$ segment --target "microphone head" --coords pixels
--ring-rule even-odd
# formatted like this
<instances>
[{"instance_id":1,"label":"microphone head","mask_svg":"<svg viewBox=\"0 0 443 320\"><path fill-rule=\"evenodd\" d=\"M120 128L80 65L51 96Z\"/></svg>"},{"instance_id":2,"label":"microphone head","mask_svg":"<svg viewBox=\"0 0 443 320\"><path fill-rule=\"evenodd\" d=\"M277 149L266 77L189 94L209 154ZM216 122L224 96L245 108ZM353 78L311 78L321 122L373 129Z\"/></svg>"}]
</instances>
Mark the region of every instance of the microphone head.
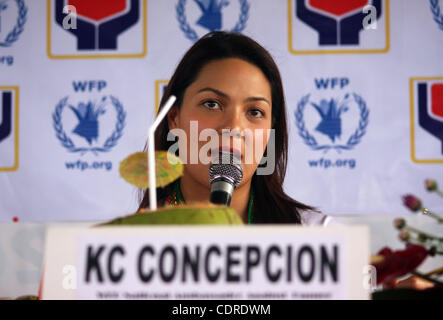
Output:
<instances>
[{"instance_id":1,"label":"microphone head","mask_svg":"<svg viewBox=\"0 0 443 320\"><path fill-rule=\"evenodd\" d=\"M230 152L220 152L218 156L214 158L211 165L209 169L209 180L211 185L215 181L222 179L228 181L236 188L241 181L243 176L243 169L241 165L241 159L236 155Z\"/></svg>"}]
</instances>

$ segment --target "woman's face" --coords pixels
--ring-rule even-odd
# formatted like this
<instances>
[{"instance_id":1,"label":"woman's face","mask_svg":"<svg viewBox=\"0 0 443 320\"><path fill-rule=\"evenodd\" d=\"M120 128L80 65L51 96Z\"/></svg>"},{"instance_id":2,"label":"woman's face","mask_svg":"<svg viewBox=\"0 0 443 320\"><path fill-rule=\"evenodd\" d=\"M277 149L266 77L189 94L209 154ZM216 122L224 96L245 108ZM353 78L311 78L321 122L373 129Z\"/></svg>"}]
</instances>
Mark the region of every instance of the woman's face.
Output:
<instances>
[{"instance_id":1,"label":"woman's face","mask_svg":"<svg viewBox=\"0 0 443 320\"><path fill-rule=\"evenodd\" d=\"M169 129L181 129L186 133L187 151L185 169L185 173L201 184L209 187L208 170L211 163L204 163L202 155L209 159L217 155L223 146L228 146L230 152L241 154L243 173L243 177L240 186L250 181L259 163L267 144L271 127L272 115L271 86L269 82L261 70L253 64L237 58L227 58L207 63L201 70L197 78L185 91L182 104L178 110L170 112L168 116ZM204 129L214 129L218 134L216 144L219 148L214 149L214 141L204 136L205 133L212 132ZM183 141L180 141L180 154L182 155ZM196 121L192 125L190 121Z\"/></svg>"}]
</instances>

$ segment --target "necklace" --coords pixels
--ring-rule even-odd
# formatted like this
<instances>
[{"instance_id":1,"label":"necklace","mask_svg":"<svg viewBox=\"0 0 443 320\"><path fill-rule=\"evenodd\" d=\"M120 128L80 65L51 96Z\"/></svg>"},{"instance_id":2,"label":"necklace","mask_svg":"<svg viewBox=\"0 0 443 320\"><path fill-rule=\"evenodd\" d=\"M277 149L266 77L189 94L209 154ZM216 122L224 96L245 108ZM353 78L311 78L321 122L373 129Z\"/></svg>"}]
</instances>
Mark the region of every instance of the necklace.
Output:
<instances>
[{"instance_id":1,"label":"necklace","mask_svg":"<svg viewBox=\"0 0 443 320\"><path fill-rule=\"evenodd\" d=\"M186 203L180 188L180 180L178 180L174 182L173 190L172 194L167 197L163 202L163 206L168 205L175 205L182 204ZM253 209L254 196L253 189L251 188L248 205L248 224L252 224L253 212L252 213Z\"/></svg>"},{"instance_id":2,"label":"necklace","mask_svg":"<svg viewBox=\"0 0 443 320\"><path fill-rule=\"evenodd\" d=\"M252 217L253 203L254 197L253 188L251 187L249 199L248 208L248 224L252 224Z\"/></svg>"}]
</instances>

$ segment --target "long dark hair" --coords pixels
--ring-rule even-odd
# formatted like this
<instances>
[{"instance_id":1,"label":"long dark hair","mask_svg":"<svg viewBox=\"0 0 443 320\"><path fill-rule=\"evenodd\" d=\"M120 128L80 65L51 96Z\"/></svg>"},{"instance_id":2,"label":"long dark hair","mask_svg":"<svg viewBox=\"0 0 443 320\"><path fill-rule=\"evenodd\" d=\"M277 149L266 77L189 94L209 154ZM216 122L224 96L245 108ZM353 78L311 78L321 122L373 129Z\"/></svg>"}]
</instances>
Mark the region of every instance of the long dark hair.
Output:
<instances>
[{"instance_id":1,"label":"long dark hair","mask_svg":"<svg viewBox=\"0 0 443 320\"><path fill-rule=\"evenodd\" d=\"M228 58L239 58L259 67L271 85L272 105L272 127L275 131L275 171L269 175L260 175L254 174L252 180L252 187L254 192L253 223L301 223L299 210L316 210L291 198L283 191L283 183L286 172L288 157L288 138L285 100L281 78L278 68L270 54L260 45L249 37L236 33L232 33L217 31L205 35L190 48L179 63L163 95L160 103L162 107L171 95L175 95L177 99L174 108L181 108L185 91L196 79L203 66L211 61ZM167 119L164 119L156 131L155 140L157 150L167 150L175 141L166 141L169 130ZM166 187L157 189L158 198L161 199L172 192L170 185ZM144 208L149 205L149 191L144 189L144 194L139 207Z\"/></svg>"}]
</instances>

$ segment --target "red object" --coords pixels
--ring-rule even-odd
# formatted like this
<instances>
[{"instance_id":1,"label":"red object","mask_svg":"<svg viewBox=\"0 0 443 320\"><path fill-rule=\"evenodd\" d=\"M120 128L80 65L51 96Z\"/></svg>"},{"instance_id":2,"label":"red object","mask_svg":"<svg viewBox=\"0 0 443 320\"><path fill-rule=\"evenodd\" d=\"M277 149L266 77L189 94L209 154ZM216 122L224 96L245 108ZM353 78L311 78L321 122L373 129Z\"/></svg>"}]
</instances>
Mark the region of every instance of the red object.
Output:
<instances>
[{"instance_id":1,"label":"red object","mask_svg":"<svg viewBox=\"0 0 443 320\"><path fill-rule=\"evenodd\" d=\"M42 293L43 285L44 265L42 269L42 274L39 286L38 295L38 300L42 300Z\"/></svg>"},{"instance_id":2,"label":"red object","mask_svg":"<svg viewBox=\"0 0 443 320\"><path fill-rule=\"evenodd\" d=\"M414 212L420 210L422 206L420 199L419 199L413 195L409 194L404 196L403 197L403 201L404 205Z\"/></svg>"},{"instance_id":3,"label":"red object","mask_svg":"<svg viewBox=\"0 0 443 320\"><path fill-rule=\"evenodd\" d=\"M13 217L13 222L18 222L19 221L18 217Z\"/></svg>"},{"instance_id":4,"label":"red object","mask_svg":"<svg viewBox=\"0 0 443 320\"><path fill-rule=\"evenodd\" d=\"M443 118L443 83L436 83L438 84L433 84L431 87L431 113L436 116Z\"/></svg>"},{"instance_id":5,"label":"red object","mask_svg":"<svg viewBox=\"0 0 443 320\"><path fill-rule=\"evenodd\" d=\"M380 250L377 254L385 257L384 261L375 265L374 266L377 272L377 285L383 283L390 283L400 277L408 274L416 269L425 259L429 254L428 250L424 247L420 245L407 244L406 249L402 250L392 251L390 248L386 247Z\"/></svg>"},{"instance_id":6,"label":"red object","mask_svg":"<svg viewBox=\"0 0 443 320\"><path fill-rule=\"evenodd\" d=\"M340 16L355 10L362 8L368 4L369 0L310 0L309 3L311 6L322 11L333 14L337 16Z\"/></svg>"},{"instance_id":7,"label":"red object","mask_svg":"<svg viewBox=\"0 0 443 320\"><path fill-rule=\"evenodd\" d=\"M85 17L94 20L98 22L101 20L105 19L122 12L126 9L127 4L126 0L69 0L67 4L74 6L76 9L77 15Z\"/></svg>"}]
</instances>

